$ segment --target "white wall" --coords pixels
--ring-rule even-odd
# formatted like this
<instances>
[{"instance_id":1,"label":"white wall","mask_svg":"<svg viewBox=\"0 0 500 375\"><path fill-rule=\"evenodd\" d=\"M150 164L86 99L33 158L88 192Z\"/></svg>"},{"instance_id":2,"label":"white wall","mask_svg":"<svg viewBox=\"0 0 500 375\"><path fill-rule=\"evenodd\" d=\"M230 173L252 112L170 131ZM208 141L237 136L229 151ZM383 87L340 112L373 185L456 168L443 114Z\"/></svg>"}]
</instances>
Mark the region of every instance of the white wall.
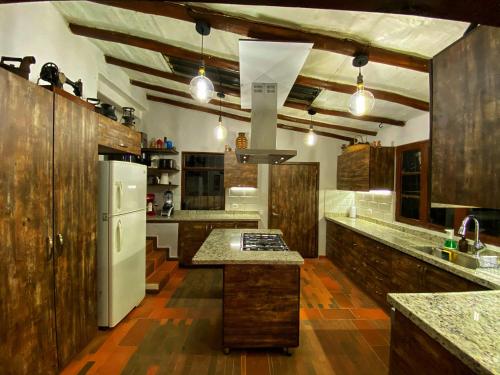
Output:
<instances>
[{"instance_id":1,"label":"white wall","mask_svg":"<svg viewBox=\"0 0 500 375\"><path fill-rule=\"evenodd\" d=\"M175 145L179 151L200 151L223 152L225 144L234 144L234 139L238 132L242 131L248 134L250 130L250 123L224 118L223 122L229 131L227 141L217 142L214 135L214 129L218 122L217 116L193 110L186 109L159 103L151 102L143 120L148 139L166 137L174 140ZM330 138L318 137L318 144L313 147L306 146L303 141L305 134L279 129L277 133L277 147L285 149L297 149L298 154L292 161L320 161L319 237L319 253L323 256L325 249L324 193L327 189L334 189L336 185L336 161L339 154L341 145L345 142ZM267 210L268 168L264 165L259 165L259 178L258 199L251 198L250 206L256 206L263 216L263 226L267 227ZM180 189L174 192L176 206L180 207ZM239 200L245 205L246 200ZM233 197L231 202L235 202Z\"/></svg>"},{"instance_id":2,"label":"white wall","mask_svg":"<svg viewBox=\"0 0 500 375\"><path fill-rule=\"evenodd\" d=\"M53 62L72 80L83 79L83 98L96 97L99 91L104 92L106 96L119 106L135 106L139 111L139 116L148 106L143 90L131 86L125 72L118 68L105 63L103 53L86 38L74 35L70 31L64 18L50 2L6 4L0 5L0 55L14 57L35 56L37 63L31 66L30 81L36 82L43 64L47 62ZM64 89L72 93L70 86L65 85Z\"/></svg>"},{"instance_id":3,"label":"white wall","mask_svg":"<svg viewBox=\"0 0 500 375\"><path fill-rule=\"evenodd\" d=\"M430 139L430 118L429 113L426 112L408 121L404 127L385 125L373 139L381 140L382 146L397 146L405 144Z\"/></svg>"}]
</instances>

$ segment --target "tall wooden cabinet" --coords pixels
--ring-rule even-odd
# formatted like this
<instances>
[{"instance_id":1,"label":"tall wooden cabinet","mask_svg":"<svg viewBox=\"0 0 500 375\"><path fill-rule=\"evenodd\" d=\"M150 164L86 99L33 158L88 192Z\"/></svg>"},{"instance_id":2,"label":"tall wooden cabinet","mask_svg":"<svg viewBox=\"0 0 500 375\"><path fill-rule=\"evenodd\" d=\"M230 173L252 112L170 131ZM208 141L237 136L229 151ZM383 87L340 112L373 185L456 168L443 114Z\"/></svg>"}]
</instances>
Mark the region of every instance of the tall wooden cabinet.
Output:
<instances>
[{"instance_id":1,"label":"tall wooden cabinet","mask_svg":"<svg viewBox=\"0 0 500 375\"><path fill-rule=\"evenodd\" d=\"M66 98L48 91L0 68L0 128L2 136L0 143L0 247L1 251L0 264L0 367L2 374L55 374L65 366L72 357L86 345L97 329L96 318L96 212L97 118L95 113Z\"/></svg>"},{"instance_id":2,"label":"tall wooden cabinet","mask_svg":"<svg viewBox=\"0 0 500 375\"><path fill-rule=\"evenodd\" d=\"M500 28L481 25L437 55L432 58L431 95L431 202L500 209L500 186L499 182L500 170L500 149L499 145L500 135L499 119L500 115Z\"/></svg>"}]
</instances>

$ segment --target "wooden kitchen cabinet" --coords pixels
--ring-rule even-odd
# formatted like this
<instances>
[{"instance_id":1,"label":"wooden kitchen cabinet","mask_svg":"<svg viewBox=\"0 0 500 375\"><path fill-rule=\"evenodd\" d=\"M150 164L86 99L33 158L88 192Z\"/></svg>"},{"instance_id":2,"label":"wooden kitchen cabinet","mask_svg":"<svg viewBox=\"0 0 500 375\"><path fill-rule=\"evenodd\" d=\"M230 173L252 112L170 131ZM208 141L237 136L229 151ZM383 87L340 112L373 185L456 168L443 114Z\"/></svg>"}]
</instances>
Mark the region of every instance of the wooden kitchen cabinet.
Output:
<instances>
[{"instance_id":1,"label":"wooden kitchen cabinet","mask_svg":"<svg viewBox=\"0 0 500 375\"><path fill-rule=\"evenodd\" d=\"M0 141L1 184L0 194L8 199L0 201L0 210L4 215L0 223L0 246L3 252L0 262L0 372L10 374L57 374L71 358L85 346L97 331L96 294L96 215L97 117L96 113L72 100L29 82L0 68L0 125L3 137Z\"/></svg>"},{"instance_id":2,"label":"wooden kitchen cabinet","mask_svg":"<svg viewBox=\"0 0 500 375\"><path fill-rule=\"evenodd\" d=\"M350 230L327 220L326 256L343 271L351 279L364 290L380 305L387 310L391 307L387 302L387 293L394 292L414 293L427 292L452 292L482 290L487 289L482 286L465 279L385 245L377 241Z\"/></svg>"},{"instance_id":3,"label":"wooden kitchen cabinet","mask_svg":"<svg viewBox=\"0 0 500 375\"><path fill-rule=\"evenodd\" d=\"M224 154L224 188L237 187L252 187L257 188L258 170L258 164L246 164L238 163L236 158L235 151L226 151Z\"/></svg>"},{"instance_id":4,"label":"wooden kitchen cabinet","mask_svg":"<svg viewBox=\"0 0 500 375\"><path fill-rule=\"evenodd\" d=\"M367 147L354 151L347 151L337 157L337 189L342 190L362 191L377 190L394 190L394 147Z\"/></svg>"},{"instance_id":5,"label":"wooden kitchen cabinet","mask_svg":"<svg viewBox=\"0 0 500 375\"><path fill-rule=\"evenodd\" d=\"M500 50L500 28L490 27L481 25L432 58L431 89L431 202L500 209L500 186L499 182L500 170L500 149L498 145L500 130L498 123L500 116L500 107L498 103L500 99Z\"/></svg>"},{"instance_id":6,"label":"wooden kitchen cabinet","mask_svg":"<svg viewBox=\"0 0 500 375\"><path fill-rule=\"evenodd\" d=\"M102 115L98 114L98 137L99 153L104 154L120 154L127 153L137 155L141 155L141 136L140 132L135 131L126 126L119 123Z\"/></svg>"},{"instance_id":7,"label":"wooden kitchen cabinet","mask_svg":"<svg viewBox=\"0 0 500 375\"><path fill-rule=\"evenodd\" d=\"M182 266L192 266L192 259L212 230L219 228L225 229L246 228L258 228L258 221L184 221L179 223L178 240L178 253L179 264Z\"/></svg>"}]
</instances>

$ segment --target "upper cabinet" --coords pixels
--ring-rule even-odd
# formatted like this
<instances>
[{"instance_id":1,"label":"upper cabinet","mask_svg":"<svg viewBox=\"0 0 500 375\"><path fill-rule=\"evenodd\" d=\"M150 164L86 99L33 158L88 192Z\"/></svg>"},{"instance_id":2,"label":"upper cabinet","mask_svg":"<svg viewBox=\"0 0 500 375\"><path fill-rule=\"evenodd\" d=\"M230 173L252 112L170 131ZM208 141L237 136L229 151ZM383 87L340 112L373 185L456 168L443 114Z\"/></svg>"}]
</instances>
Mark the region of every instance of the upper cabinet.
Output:
<instances>
[{"instance_id":1,"label":"upper cabinet","mask_svg":"<svg viewBox=\"0 0 500 375\"><path fill-rule=\"evenodd\" d=\"M500 128L499 124L500 114L500 28L480 26L433 58L432 63L431 183L431 202L493 208L500 208Z\"/></svg>"},{"instance_id":2,"label":"upper cabinet","mask_svg":"<svg viewBox=\"0 0 500 375\"><path fill-rule=\"evenodd\" d=\"M98 115L98 135L99 153L105 154L122 153L128 153L137 155L141 155L141 134L121 124L102 115Z\"/></svg>"},{"instance_id":3,"label":"upper cabinet","mask_svg":"<svg viewBox=\"0 0 500 375\"><path fill-rule=\"evenodd\" d=\"M337 189L342 190L362 191L377 190L394 190L394 147L373 147L367 146L363 148L355 151L347 151L338 156L337 175Z\"/></svg>"},{"instance_id":4,"label":"upper cabinet","mask_svg":"<svg viewBox=\"0 0 500 375\"><path fill-rule=\"evenodd\" d=\"M237 159L234 151L229 151L224 154L224 188L237 187L252 187L257 188L258 165L254 164L242 164L237 162Z\"/></svg>"}]
</instances>

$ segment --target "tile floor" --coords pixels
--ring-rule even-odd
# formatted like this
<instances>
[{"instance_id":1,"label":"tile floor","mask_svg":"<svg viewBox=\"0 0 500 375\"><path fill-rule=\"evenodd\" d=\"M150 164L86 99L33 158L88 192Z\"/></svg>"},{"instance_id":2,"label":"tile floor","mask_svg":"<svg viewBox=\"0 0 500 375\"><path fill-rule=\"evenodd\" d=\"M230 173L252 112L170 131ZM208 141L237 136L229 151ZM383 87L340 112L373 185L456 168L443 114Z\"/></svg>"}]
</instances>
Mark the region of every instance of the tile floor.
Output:
<instances>
[{"instance_id":1,"label":"tile floor","mask_svg":"<svg viewBox=\"0 0 500 375\"><path fill-rule=\"evenodd\" d=\"M96 338L68 365L62 374L143 374L147 375L164 374L320 374L387 374L388 369L390 326L389 316L364 293L356 287L325 257L318 260L306 260L301 272L300 348L295 349L291 357L285 356L278 351L234 351L225 356L221 350L222 269L178 269L158 295L148 295L138 308L132 311L126 319L113 329L99 332Z\"/></svg>"}]
</instances>

